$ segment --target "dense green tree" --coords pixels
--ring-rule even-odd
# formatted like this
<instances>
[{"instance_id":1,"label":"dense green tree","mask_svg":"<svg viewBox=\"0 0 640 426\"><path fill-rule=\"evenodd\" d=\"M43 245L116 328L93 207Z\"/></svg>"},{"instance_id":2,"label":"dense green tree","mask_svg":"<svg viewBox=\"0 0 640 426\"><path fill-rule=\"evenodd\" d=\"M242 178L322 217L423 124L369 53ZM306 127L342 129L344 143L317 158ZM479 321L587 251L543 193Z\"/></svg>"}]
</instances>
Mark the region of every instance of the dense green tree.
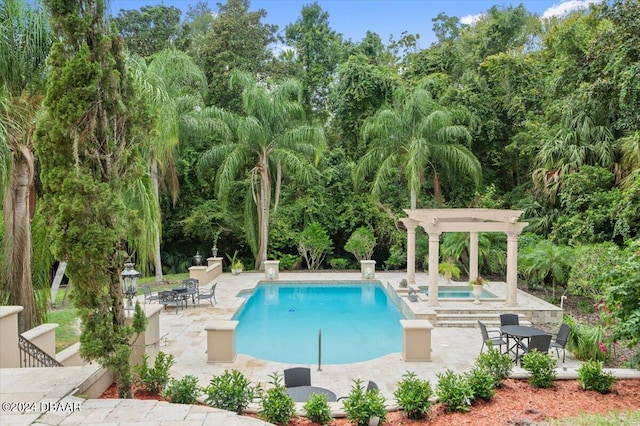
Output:
<instances>
[{"instance_id":1,"label":"dense green tree","mask_svg":"<svg viewBox=\"0 0 640 426\"><path fill-rule=\"evenodd\" d=\"M467 147L471 142L471 135L465 125L470 119L463 109L441 107L435 102L427 90L417 89L398 100L398 104L392 108L383 107L362 127L362 138L370 142L369 149L359 162L354 172L354 182L358 185L368 174L375 173L372 192L378 196L383 193L383 188L396 169L401 169L410 193L410 208L415 209L419 203L417 199L426 172L432 175L434 183L434 199L439 206L442 202L442 197L440 180L450 176L453 171L469 175L478 183L480 179L481 171L479 162Z\"/></svg>"},{"instance_id":2,"label":"dense green tree","mask_svg":"<svg viewBox=\"0 0 640 426\"><path fill-rule=\"evenodd\" d=\"M309 183L313 168L310 162L316 159L325 142L322 128L306 126L301 102L302 85L292 80L275 87L266 88L258 84L245 74L233 74L233 84L243 86L242 97L245 116L239 116L218 108L212 108L203 112L211 118L212 131L217 133L221 143L212 147L202 155L199 164L201 171L206 172L217 166L215 186L219 199L228 198L228 193L238 175L246 175L250 180L249 192L246 198L246 206L253 204L256 208L245 215L247 236L255 256L255 267L262 269L267 258L268 238L273 186L275 182L275 200L277 204L281 174L286 172Z\"/></svg>"},{"instance_id":3,"label":"dense green tree","mask_svg":"<svg viewBox=\"0 0 640 426\"><path fill-rule=\"evenodd\" d=\"M249 11L250 0L228 0L225 4L218 3L218 16L211 22L210 30L203 36L193 40L189 51L194 59L205 72L209 86L210 93L208 99L208 104L238 112L242 111L240 92L229 87L230 75L235 71L243 71L255 75L264 72L264 65L270 61L273 53L267 48L275 39L274 35L277 27L262 23L261 20L266 17L266 12L263 8L256 11Z\"/></svg>"},{"instance_id":4,"label":"dense green tree","mask_svg":"<svg viewBox=\"0 0 640 426\"><path fill-rule=\"evenodd\" d=\"M181 12L176 6L166 6L161 4L154 6L144 6L137 10L125 10L121 9L113 20L118 28L120 35L124 38L127 49L132 52L143 57L147 57L171 47L179 33L179 27Z\"/></svg>"},{"instance_id":5,"label":"dense green tree","mask_svg":"<svg viewBox=\"0 0 640 426\"><path fill-rule=\"evenodd\" d=\"M302 72L301 80L304 86L303 99L303 104L308 115L320 115L326 112L329 88L339 62L342 40L341 36L331 29L329 23L329 14L323 10L318 3L303 6L300 17L296 22L285 27L285 42L295 48L297 61L301 64Z\"/></svg>"},{"instance_id":6,"label":"dense green tree","mask_svg":"<svg viewBox=\"0 0 640 426\"><path fill-rule=\"evenodd\" d=\"M554 244L548 240L542 240L536 244L527 248L519 255L518 262L518 266L521 272L539 283L544 283L548 280L551 280L552 292L552 297L555 298L557 285L565 285L573 262L574 253L572 248L568 246L559 246Z\"/></svg>"},{"instance_id":7,"label":"dense green tree","mask_svg":"<svg viewBox=\"0 0 640 426\"><path fill-rule=\"evenodd\" d=\"M136 98L123 53L122 41L113 30L108 31L105 19L105 3L101 0L46 0L56 38L48 60L49 74L44 116L38 124L36 149L40 163L45 205L53 242L51 248L56 258L67 261L66 274L75 285L74 302L81 318L80 353L83 358L96 361L110 370L117 384L119 398L132 397L132 377L130 369L131 341L134 331L141 332L145 321L140 322L141 310L137 309L133 327L126 325L120 274L126 255L126 235L141 225L136 213L123 202L126 185L146 172L139 157L141 136L135 129L146 125L145 107Z\"/></svg>"},{"instance_id":8,"label":"dense green tree","mask_svg":"<svg viewBox=\"0 0 640 426\"><path fill-rule=\"evenodd\" d=\"M40 323L43 309L46 313L46 299L44 290L39 293L45 304L44 309L37 304L32 281L32 256L31 223L34 214L36 161L33 140L37 116L40 112L44 91L45 63L51 44L51 37L44 8L21 1L7 0L0 3L0 123L0 151L2 152L0 190L3 195L3 223L4 227L1 292L8 294L8 303L24 306L19 315L19 330L24 331Z\"/></svg>"}]
</instances>

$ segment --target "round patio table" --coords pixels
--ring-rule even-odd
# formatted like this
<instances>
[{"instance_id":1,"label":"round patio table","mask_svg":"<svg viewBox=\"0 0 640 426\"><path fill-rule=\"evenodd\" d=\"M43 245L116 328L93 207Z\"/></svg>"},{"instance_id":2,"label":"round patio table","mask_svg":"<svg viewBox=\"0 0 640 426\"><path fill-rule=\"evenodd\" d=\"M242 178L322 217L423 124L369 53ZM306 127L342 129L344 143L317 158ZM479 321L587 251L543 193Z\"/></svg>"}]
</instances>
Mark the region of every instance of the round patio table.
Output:
<instances>
[{"instance_id":1,"label":"round patio table","mask_svg":"<svg viewBox=\"0 0 640 426\"><path fill-rule=\"evenodd\" d=\"M287 393L290 395L294 402L306 402L312 394L322 394L326 395L328 402L335 402L337 398L335 393L327 389L321 387L311 386L298 386L296 387L292 387L286 388Z\"/></svg>"},{"instance_id":2,"label":"round patio table","mask_svg":"<svg viewBox=\"0 0 640 426\"><path fill-rule=\"evenodd\" d=\"M547 334L545 331L534 327L517 325L508 325L499 327L501 331L507 338L507 351L515 354L515 362L517 363L520 347L524 350L523 341L528 340L533 336ZM512 338L515 342L511 347L508 341ZM515 353L513 350L515 347Z\"/></svg>"}]
</instances>

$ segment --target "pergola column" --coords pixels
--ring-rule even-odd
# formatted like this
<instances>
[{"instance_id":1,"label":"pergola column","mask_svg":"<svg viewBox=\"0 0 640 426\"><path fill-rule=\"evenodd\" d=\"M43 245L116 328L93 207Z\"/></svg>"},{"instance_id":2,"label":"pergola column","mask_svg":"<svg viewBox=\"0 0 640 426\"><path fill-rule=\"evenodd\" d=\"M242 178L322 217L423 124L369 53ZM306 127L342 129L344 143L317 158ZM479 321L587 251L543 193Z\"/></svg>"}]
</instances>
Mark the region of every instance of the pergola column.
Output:
<instances>
[{"instance_id":1,"label":"pergola column","mask_svg":"<svg viewBox=\"0 0 640 426\"><path fill-rule=\"evenodd\" d=\"M475 279L478 275L478 232L470 232L469 239L469 280Z\"/></svg>"},{"instance_id":2,"label":"pergola column","mask_svg":"<svg viewBox=\"0 0 640 426\"><path fill-rule=\"evenodd\" d=\"M438 272L439 256L439 245L441 232L436 232L432 231L428 233L429 239L429 264L428 268L429 282L429 287L428 306L438 306L438 284L439 276Z\"/></svg>"},{"instance_id":3,"label":"pergola column","mask_svg":"<svg viewBox=\"0 0 640 426\"><path fill-rule=\"evenodd\" d=\"M415 266L416 238L415 236L416 224L408 220L404 222L407 229L407 283L411 286L416 284L415 273Z\"/></svg>"},{"instance_id":4,"label":"pergola column","mask_svg":"<svg viewBox=\"0 0 640 426\"><path fill-rule=\"evenodd\" d=\"M517 259L518 237L519 233L513 232L507 232L507 277L507 284L506 305L511 307L518 306L517 297Z\"/></svg>"}]
</instances>

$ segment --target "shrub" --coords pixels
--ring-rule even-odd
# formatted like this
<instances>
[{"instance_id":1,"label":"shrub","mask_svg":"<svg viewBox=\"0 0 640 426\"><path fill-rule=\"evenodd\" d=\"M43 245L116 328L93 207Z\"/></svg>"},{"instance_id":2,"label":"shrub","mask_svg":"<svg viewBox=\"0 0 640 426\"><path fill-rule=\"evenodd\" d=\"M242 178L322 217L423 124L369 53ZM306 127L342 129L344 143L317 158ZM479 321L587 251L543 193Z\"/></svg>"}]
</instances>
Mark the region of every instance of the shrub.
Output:
<instances>
[{"instance_id":1,"label":"shrub","mask_svg":"<svg viewBox=\"0 0 640 426\"><path fill-rule=\"evenodd\" d=\"M476 366L466 374L467 380L473 392L473 398L476 399L480 398L488 401L495 395L495 384L493 376L487 369L478 367Z\"/></svg>"},{"instance_id":2,"label":"shrub","mask_svg":"<svg viewBox=\"0 0 640 426\"><path fill-rule=\"evenodd\" d=\"M260 407L258 413L260 417L267 422L282 425L288 424L292 419L295 414L295 404L291 397L287 394L286 390L282 383L282 379L278 373L276 372L270 375L272 388L262 392L260 396Z\"/></svg>"},{"instance_id":3,"label":"shrub","mask_svg":"<svg viewBox=\"0 0 640 426\"><path fill-rule=\"evenodd\" d=\"M453 371L449 369L444 373L437 373L438 383L436 387L436 393L440 401L449 412L465 412L469 411L471 402L473 398L473 391L468 381L466 376L462 374L458 375Z\"/></svg>"},{"instance_id":4,"label":"shrub","mask_svg":"<svg viewBox=\"0 0 640 426\"><path fill-rule=\"evenodd\" d=\"M204 390L206 397L205 402L213 407L235 412L239 414L244 411L249 404L253 400L255 393L255 388L250 384L250 380L246 378L243 374L236 370L230 371L226 370L223 374L212 378L209 385Z\"/></svg>"},{"instance_id":5,"label":"shrub","mask_svg":"<svg viewBox=\"0 0 640 426\"><path fill-rule=\"evenodd\" d=\"M494 383L494 387L501 387L504 380L509 377L510 374L513 367L513 362L508 354L501 354L499 348L490 348L487 352L480 354L476 360L475 366L486 370L492 375Z\"/></svg>"},{"instance_id":6,"label":"shrub","mask_svg":"<svg viewBox=\"0 0 640 426\"><path fill-rule=\"evenodd\" d=\"M380 423L384 423L387 411L385 405L386 399L380 394L378 389L374 389L366 392L360 379L356 379L347 398L345 398L343 405L349 421L358 425L367 425L372 417L379 417L381 421Z\"/></svg>"},{"instance_id":7,"label":"shrub","mask_svg":"<svg viewBox=\"0 0 640 426\"><path fill-rule=\"evenodd\" d=\"M557 360L553 358L549 357L547 353L542 353L534 350L522 356L522 367L530 374L529 383L533 386L541 388L547 388L551 387L556 378L556 373L555 369L557 365Z\"/></svg>"},{"instance_id":8,"label":"shrub","mask_svg":"<svg viewBox=\"0 0 640 426\"><path fill-rule=\"evenodd\" d=\"M174 356L171 354L168 355L163 352L159 352L156 357L153 368L149 368L148 363L148 354L144 353L142 356L142 364L133 366L134 371L138 374L139 380L143 387L149 392L157 395L164 389L169 382L170 378L169 371L170 367L175 364Z\"/></svg>"},{"instance_id":9,"label":"shrub","mask_svg":"<svg viewBox=\"0 0 640 426\"><path fill-rule=\"evenodd\" d=\"M429 413L432 403L431 399L433 392L430 384L428 380L421 380L412 372L407 372L402 378L398 385L398 389L394 393L397 403L410 419L421 419Z\"/></svg>"},{"instance_id":10,"label":"shrub","mask_svg":"<svg viewBox=\"0 0 640 426\"><path fill-rule=\"evenodd\" d=\"M322 394L312 394L306 402L303 407L306 417L314 423L324 425L333 419L328 403L326 395Z\"/></svg>"},{"instance_id":11,"label":"shrub","mask_svg":"<svg viewBox=\"0 0 640 426\"><path fill-rule=\"evenodd\" d=\"M339 270L343 270L347 269L349 263L347 259L343 258L334 258L329 261L330 266L334 269Z\"/></svg>"},{"instance_id":12,"label":"shrub","mask_svg":"<svg viewBox=\"0 0 640 426\"><path fill-rule=\"evenodd\" d=\"M605 334L604 329L601 325L594 326L578 323L571 317L565 314L564 321L570 326L571 331L567 345L569 351L579 360L586 361L591 360L604 361L608 360L610 356L610 352L608 347L605 343Z\"/></svg>"},{"instance_id":13,"label":"shrub","mask_svg":"<svg viewBox=\"0 0 640 426\"><path fill-rule=\"evenodd\" d=\"M308 269L313 270L319 269L326 255L331 253L333 249L333 244L326 231L319 222L312 222L304 228L300 235L298 245L298 250L300 254L306 261Z\"/></svg>"},{"instance_id":14,"label":"shrub","mask_svg":"<svg viewBox=\"0 0 640 426\"><path fill-rule=\"evenodd\" d=\"M201 390L198 385L198 381L197 377L190 375L185 375L181 380L171 379L169 385L162 391L162 396L168 398L170 403L191 404L195 404L199 395Z\"/></svg>"},{"instance_id":15,"label":"shrub","mask_svg":"<svg viewBox=\"0 0 640 426\"><path fill-rule=\"evenodd\" d=\"M344 247L345 251L353 254L358 261L371 259L376 242L376 239L372 229L368 227L360 227L352 233Z\"/></svg>"},{"instance_id":16,"label":"shrub","mask_svg":"<svg viewBox=\"0 0 640 426\"><path fill-rule=\"evenodd\" d=\"M616 381L616 379L612 372L606 372L602 370L602 362L591 360L582 365L577 371L578 373L578 381L584 390L595 390L603 394L610 393Z\"/></svg>"}]
</instances>

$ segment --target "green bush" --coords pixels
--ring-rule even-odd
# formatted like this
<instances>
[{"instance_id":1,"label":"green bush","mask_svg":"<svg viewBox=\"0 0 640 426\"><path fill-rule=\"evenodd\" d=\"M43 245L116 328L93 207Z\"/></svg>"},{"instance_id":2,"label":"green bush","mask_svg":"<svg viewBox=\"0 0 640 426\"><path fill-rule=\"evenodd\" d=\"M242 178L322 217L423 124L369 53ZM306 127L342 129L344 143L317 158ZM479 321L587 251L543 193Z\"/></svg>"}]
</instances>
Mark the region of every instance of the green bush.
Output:
<instances>
[{"instance_id":1,"label":"green bush","mask_svg":"<svg viewBox=\"0 0 640 426\"><path fill-rule=\"evenodd\" d=\"M133 366L134 371L138 374L139 381L146 390L153 394L159 394L166 386L170 380L169 369L175 362L173 354L168 355L163 352L159 352L156 357L153 368L149 368L148 363L148 354L142 354L142 364Z\"/></svg>"},{"instance_id":2,"label":"green bush","mask_svg":"<svg viewBox=\"0 0 640 426\"><path fill-rule=\"evenodd\" d=\"M268 257L271 259L275 259L279 260L279 265L280 269L285 270L293 270L300 261L300 256L275 251Z\"/></svg>"},{"instance_id":3,"label":"green bush","mask_svg":"<svg viewBox=\"0 0 640 426\"><path fill-rule=\"evenodd\" d=\"M276 372L270 375L272 388L261 392L260 399L260 407L258 413L261 419L273 424L282 425L286 425L291 421L295 414L295 404L291 397L287 394L286 390L282 383L282 379L278 373Z\"/></svg>"},{"instance_id":4,"label":"green bush","mask_svg":"<svg viewBox=\"0 0 640 426\"><path fill-rule=\"evenodd\" d=\"M553 358L549 357L548 353L542 353L534 350L522 356L522 367L530 374L529 383L533 386L540 388L547 388L551 387L556 378L556 372L557 360Z\"/></svg>"},{"instance_id":5,"label":"green bush","mask_svg":"<svg viewBox=\"0 0 640 426\"><path fill-rule=\"evenodd\" d=\"M225 370L224 374L212 378L209 385L203 390L207 396L205 402L213 407L235 412L239 414L244 411L249 404L253 400L255 393L255 389L250 382L243 374L236 370Z\"/></svg>"},{"instance_id":6,"label":"green bush","mask_svg":"<svg viewBox=\"0 0 640 426\"><path fill-rule=\"evenodd\" d=\"M488 401L495 395L495 384L493 376L487 369L478 367L476 366L466 374L468 382L473 392L474 399L480 398Z\"/></svg>"},{"instance_id":7,"label":"green bush","mask_svg":"<svg viewBox=\"0 0 640 426\"><path fill-rule=\"evenodd\" d=\"M368 425L370 418L375 416L380 418L383 424L387 413L385 405L386 400L380 393L378 389L374 389L366 392L360 379L356 379L347 398L343 401L343 406L349 421L357 425Z\"/></svg>"},{"instance_id":8,"label":"green bush","mask_svg":"<svg viewBox=\"0 0 640 426\"><path fill-rule=\"evenodd\" d=\"M328 403L326 395L322 394L312 394L305 403L303 407L306 417L314 423L324 425L333 419Z\"/></svg>"},{"instance_id":9,"label":"green bush","mask_svg":"<svg viewBox=\"0 0 640 426\"><path fill-rule=\"evenodd\" d=\"M568 315L564 315L564 321L570 326L571 331L567 345L567 349L579 360L586 361L590 360L603 361L607 361L610 356L610 351L608 345L604 342L606 341L604 328L600 325L594 326L579 323Z\"/></svg>"},{"instance_id":10,"label":"green bush","mask_svg":"<svg viewBox=\"0 0 640 426\"><path fill-rule=\"evenodd\" d=\"M486 352L481 354L476 358L475 366L487 370L493 378L494 383L494 387L501 387L504 380L509 377L510 374L513 367L513 362L508 354L501 354L499 348L491 348Z\"/></svg>"},{"instance_id":11,"label":"green bush","mask_svg":"<svg viewBox=\"0 0 640 426\"><path fill-rule=\"evenodd\" d=\"M468 381L467 377L463 374L457 374L448 368L445 373L437 373L438 383L435 391L440 401L445 407L447 411L454 412L466 412L470 410L470 405L474 395L471 386Z\"/></svg>"},{"instance_id":12,"label":"green bush","mask_svg":"<svg viewBox=\"0 0 640 426\"><path fill-rule=\"evenodd\" d=\"M348 264L349 264L348 260L344 258L334 258L329 261L330 266L334 269L339 270L344 270L348 268Z\"/></svg>"},{"instance_id":13,"label":"green bush","mask_svg":"<svg viewBox=\"0 0 640 426\"><path fill-rule=\"evenodd\" d=\"M186 375L181 380L172 379L166 388L162 391L162 395L172 403L189 404L195 404L201 391L200 387L198 385L198 381L197 377L190 375Z\"/></svg>"},{"instance_id":14,"label":"green bush","mask_svg":"<svg viewBox=\"0 0 640 426\"><path fill-rule=\"evenodd\" d=\"M412 372L407 372L399 383L397 389L394 393L395 398L399 406L406 414L409 419L421 419L428 415L432 404L431 398L433 394L431 386L428 380L421 380Z\"/></svg>"},{"instance_id":15,"label":"green bush","mask_svg":"<svg viewBox=\"0 0 640 426\"><path fill-rule=\"evenodd\" d=\"M319 222L312 222L304 228L299 237L298 247L298 251L305 261L309 270L314 270L319 269L326 255L331 254L333 247L333 243L325 230Z\"/></svg>"},{"instance_id":16,"label":"green bush","mask_svg":"<svg viewBox=\"0 0 640 426\"><path fill-rule=\"evenodd\" d=\"M353 254L358 261L371 259L376 242L376 238L372 229L368 227L360 227L352 233L344 247L345 251Z\"/></svg>"},{"instance_id":17,"label":"green bush","mask_svg":"<svg viewBox=\"0 0 640 426\"><path fill-rule=\"evenodd\" d=\"M616 381L616 379L612 372L606 372L602 370L602 362L591 360L585 363L577 370L578 374L578 381L584 390L595 390L603 394L610 393Z\"/></svg>"}]
</instances>

